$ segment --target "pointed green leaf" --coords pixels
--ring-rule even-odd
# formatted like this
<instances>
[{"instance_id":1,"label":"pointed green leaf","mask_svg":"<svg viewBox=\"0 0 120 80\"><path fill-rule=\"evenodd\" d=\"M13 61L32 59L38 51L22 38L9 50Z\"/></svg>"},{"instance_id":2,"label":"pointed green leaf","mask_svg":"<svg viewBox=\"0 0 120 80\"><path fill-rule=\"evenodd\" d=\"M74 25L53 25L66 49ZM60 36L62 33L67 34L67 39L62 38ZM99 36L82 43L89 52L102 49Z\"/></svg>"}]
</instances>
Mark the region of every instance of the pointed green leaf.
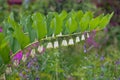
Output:
<instances>
[{"instance_id":1,"label":"pointed green leaf","mask_svg":"<svg viewBox=\"0 0 120 80\"><path fill-rule=\"evenodd\" d=\"M93 13L89 11L85 13L80 21L80 28L83 33L86 29L87 31L89 27L89 23L90 21L93 17Z\"/></svg>"},{"instance_id":2,"label":"pointed green leaf","mask_svg":"<svg viewBox=\"0 0 120 80\"><path fill-rule=\"evenodd\" d=\"M39 40L45 37L47 33L47 28L46 21L45 17L41 14L40 13L36 13L32 15L32 18L33 22L32 27L36 30L37 34L37 36Z\"/></svg>"},{"instance_id":3,"label":"pointed green leaf","mask_svg":"<svg viewBox=\"0 0 120 80\"><path fill-rule=\"evenodd\" d=\"M71 17L71 19L70 17L66 23L66 27L68 27L70 33L72 33L76 31L78 27L77 23L75 19Z\"/></svg>"},{"instance_id":4,"label":"pointed green leaf","mask_svg":"<svg viewBox=\"0 0 120 80\"><path fill-rule=\"evenodd\" d=\"M100 20L102 19L103 15L102 13L101 15L97 17L92 19L89 23L89 30L92 30L97 28L95 27L99 27Z\"/></svg>"},{"instance_id":5,"label":"pointed green leaf","mask_svg":"<svg viewBox=\"0 0 120 80\"><path fill-rule=\"evenodd\" d=\"M58 35L61 31L62 33L62 27L63 23L61 17L57 16L59 15L57 13L56 15L52 20L50 26L53 30L55 35Z\"/></svg>"},{"instance_id":6,"label":"pointed green leaf","mask_svg":"<svg viewBox=\"0 0 120 80\"><path fill-rule=\"evenodd\" d=\"M100 27L100 29L102 29L107 26L107 25L110 21L111 17L113 16L113 12L110 14L108 14L102 18L99 25Z\"/></svg>"}]
</instances>

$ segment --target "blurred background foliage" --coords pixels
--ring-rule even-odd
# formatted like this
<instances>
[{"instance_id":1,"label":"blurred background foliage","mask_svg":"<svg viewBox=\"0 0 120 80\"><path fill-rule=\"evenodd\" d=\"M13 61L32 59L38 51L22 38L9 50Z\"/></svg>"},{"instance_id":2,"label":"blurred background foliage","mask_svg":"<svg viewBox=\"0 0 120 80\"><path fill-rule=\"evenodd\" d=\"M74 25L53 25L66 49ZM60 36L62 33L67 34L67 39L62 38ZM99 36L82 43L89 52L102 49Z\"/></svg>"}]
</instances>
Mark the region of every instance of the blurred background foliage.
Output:
<instances>
[{"instance_id":1,"label":"blurred background foliage","mask_svg":"<svg viewBox=\"0 0 120 80\"><path fill-rule=\"evenodd\" d=\"M69 80L77 80L81 79L88 80L110 80L108 79L115 80L119 80L120 78L119 74L120 74L119 69L120 71L120 57L119 59L120 51L120 4L120 0L0 0L0 26L2 26L2 21L11 13L9 12L14 12L16 16L15 15L16 20L20 20L19 19L18 15L20 15L26 12L30 14L36 12L40 12L46 15L48 12L55 11L60 12L63 10L69 11L74 10L83 10L84 12L89 10L93 11L96 15L103 13L110 13L114 11L114 15L112 18L110 23L104 30L97 32L94 40L98 45L97 47L93 47L93 43L92 45L88 45L87 43L81 42L80 43L73 46L64 47L59 49L60 50L47 50L46 53L41 56L40 56L39 60L41 67L41 71L40 75L42 80L46 80L47 77L49 80L52 78L57 79L58 77L62 80L65 78ZM88 52L84 54L84 49L83 47L86 43ZM58 72L54 69L57 68ZM43 64L44 61L46 61L44 65ZM15 76L18 74L14 75Z\"/></svg>"}]
</instances>

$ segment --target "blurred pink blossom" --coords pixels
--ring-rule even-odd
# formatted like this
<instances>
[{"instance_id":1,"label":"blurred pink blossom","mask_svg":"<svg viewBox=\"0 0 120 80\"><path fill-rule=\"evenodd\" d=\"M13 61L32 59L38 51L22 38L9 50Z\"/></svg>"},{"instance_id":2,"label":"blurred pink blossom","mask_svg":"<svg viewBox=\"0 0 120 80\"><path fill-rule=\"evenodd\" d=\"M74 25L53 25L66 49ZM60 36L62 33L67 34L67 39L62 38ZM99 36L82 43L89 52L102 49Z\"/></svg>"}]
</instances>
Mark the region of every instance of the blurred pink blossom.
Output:
<instances>
[{"instance_id":1,"label":"blurred pink blossom","mask_svg":"<svg viewBox=\"0 0 120 80\"><path fill-rule=\"evenodd\" d=\"M1 26L0 28L0 32L4 31L3 30Z\"/></svg>"},{"instance_id":2,"label":"blurred pink blossom","mask_svg":"<svg viewBox=\"0 0 120 80\"><path fill-rule=\"evenodd\" d=\"M23 53L24 52L20 51L16 54L15 55L13 58L13 60L18 60L20 63L21 58L22 60Z\"/></svg>"}]
</instances>

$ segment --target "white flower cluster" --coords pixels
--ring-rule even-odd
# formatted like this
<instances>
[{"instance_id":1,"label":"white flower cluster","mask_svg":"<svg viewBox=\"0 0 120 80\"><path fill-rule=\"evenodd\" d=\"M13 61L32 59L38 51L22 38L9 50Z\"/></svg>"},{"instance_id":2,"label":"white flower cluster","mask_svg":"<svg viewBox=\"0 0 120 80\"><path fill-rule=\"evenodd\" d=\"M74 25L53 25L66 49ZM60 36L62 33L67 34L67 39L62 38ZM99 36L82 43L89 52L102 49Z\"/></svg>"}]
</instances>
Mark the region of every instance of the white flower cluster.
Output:
<instances>
[{"instance_id":1,"label":"white flower cluster","mask_svg":"<svg viewBox=\"0 0 120 80\"><path fill-rule=\"evenodd\" d=\"M80 36L82 37L77 36L75 39L75 42L73 38L70 38L68 41L64 39L62 40L61 45L62 46L74 45L75 43L79 43L80 41L85 40L85 35L84 34ZM54 41L54 43L50 42L49 41L46 48L49 48L47 49L52 48L58 48L60 45L58 41ZM61 33L57 36L62 36L62 33ZM88 39L89 35L87 32L87 37ZM54 37L54 34L51 36Z\"/></svg>"}]
</instances>

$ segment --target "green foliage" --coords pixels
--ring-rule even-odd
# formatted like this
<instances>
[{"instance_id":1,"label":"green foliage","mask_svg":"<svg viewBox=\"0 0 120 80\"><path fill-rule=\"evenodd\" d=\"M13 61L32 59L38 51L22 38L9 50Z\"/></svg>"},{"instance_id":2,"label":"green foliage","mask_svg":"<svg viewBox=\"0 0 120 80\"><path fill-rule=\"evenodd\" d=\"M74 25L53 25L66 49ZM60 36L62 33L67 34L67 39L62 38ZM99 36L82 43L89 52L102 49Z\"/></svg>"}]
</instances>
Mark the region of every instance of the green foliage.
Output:
<instances>
[{"instance_id":1,"label":"green foliage","mask_svg":"<svg viewBox=\"0 0 120 80\"><path fill-rule=\"evenodd\" d=\"M2 56L2 53L6 53L5 56L8 57L9 57L8 53L12 50L13 53L15 53L19 51L20 50L24 50L25 47L36 40L40 41L44 39L47 35L47 37L52 37L53 33L55 36L56 37L59 33L63 33L63 37L65 33L66 34L73 34L78 32L80 33L84 32L88 32L92 30L100 30L104 28L109 22L113 14L108 14L105 16L101 15L95 18L94 19L93 12L89 11L84 13L80 10L81 11L73 11L72 9L72 11L68 13L65 11L63 11L59 14L55 12L48 13L48 15L46 16L38 12L34 13L31 15L27 13L23 14L21 14L21 16L20 20L16 21L14 18L14 14L12 12L10 15L6 20L5 18L3 32L5 36L6 37L2 38L3 40L7 38L8 40L8 41L5 45L4 42L0 43L4 45L1 47L5 47L7 47L5 48L10 50L5 50L2 48L1 53ZM7 63L8 60L5 60L3 61ZM6 48L8 47L10 47L10 48ZM5 52L8 51L9 51L9 52ZM4 57L3 55L2 58ZM11 45L8 45L9 44Z\"/></svg>"},{"instance_id":2,"label":"green foliage","mask_svg":"<svg viewBox=\"0 0 120 80\"><path fill-rule=\"evenodd\" d=\"M85 13L80 21L80 28L83 33L85 30L89 30L89 23L93 17L93 13L89 11L90 12L87 12Z\"/></svg>"},{"instance_id":3,"label":"green foliage","mask_svg":"<svg viewBox=\"0 0 120 80\"><path fill-rule=\"evenodd\" d=\"M10 50L8 46L8 41L6 37L5 39L5 37L1 32L0 34L0 63L2 63L6 64L10 61L10 57L9 52Z\"/></svg>"},{"instance_id":4,"label":"green foliage","mask_svg":"<svg viewBox=\"0 0 120 80\"><path fill-rule=\"evenodd\" d=\"M32 15L33 24L33 28L36 30L37 34L37 36L39 40L45 37L47 33L46 24L45 16L43 16L43 15L39 13L36 13Z\"/></svg>"},{"instance_id":5,"label":"green foliage","mask_svg":"<svg viewBox=\"0 0 120 80\"><path fill-rule=\"evenodd\" d=\"M112 16L113 16L113 11L111 14L107 14L106 16L101 19L100 24L99 23L100 28L104 28L109 22Z\"/></svg>"},{"instance_id":6,"label":"green foliage","mask_svg":"<svg viewBox=\"0 0 120 80\"><path fill-rule=\"evenodd\" d=\"M62 26L63 22L61 16L60 16L57 14L55 14L55 16L52 20L50 26L54 32L54 34L58 35L58 33L59 35L62 30Z\"/></svg>"}]
</instances>

